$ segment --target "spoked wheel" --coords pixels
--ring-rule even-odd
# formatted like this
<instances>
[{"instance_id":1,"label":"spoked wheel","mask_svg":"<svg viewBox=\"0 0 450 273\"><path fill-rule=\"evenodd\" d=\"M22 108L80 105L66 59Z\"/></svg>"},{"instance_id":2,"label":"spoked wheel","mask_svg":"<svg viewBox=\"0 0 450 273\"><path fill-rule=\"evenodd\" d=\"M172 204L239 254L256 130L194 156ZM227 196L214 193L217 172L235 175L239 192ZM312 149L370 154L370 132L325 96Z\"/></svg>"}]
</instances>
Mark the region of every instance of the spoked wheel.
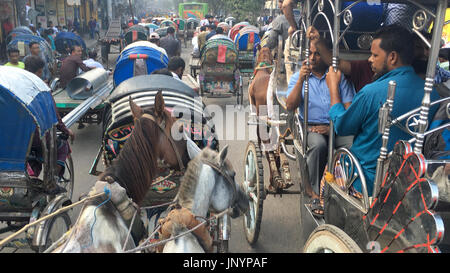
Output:
<instances>
[{"instance_id":1,"label":"spoked wheel","mask_svg":"<svg viewBox=\"0 0 450 273\"><path fill-rule=\"evenodd\" d=\"M305 245L303 252L306 253L362 253L362 251L355 241L351 238L343 231L337 227L332 225L325 224L316 228L310 236Z\"/></svg>"},{"instance_id":2,"label":"spoked wheel","mask_svg":"<svg viewBox=\"0 0 450 273\"><path fill-rule=\"evenodd\" d=\"M251 140L248 144L245 155L244 186L249 197L249 211L243 216L243 224L246 237L249 244L253 246L257 242L259 234L263 211L263 202L265 198L264 177L264 173L262 159L262 154L258 144L252 141Z\"/></svg>"},{"instance_id":3,"label":"spoked wheel","mask_svg":"<svg viewBox=\"0 0 450 273\"><path fill-rule=\"evenodd\" d=\"M67 196L70 200L72 199L74 184L74 172L73 161L70 154L69 154L65 162L65 169L64 174L62 178L59 182L59 185L67 190Z\"/></svg>"},{"instance_id":4,"label":"spoked wheel","mask_svg":"<svg viewBox=\"0 0 450 273\"><path fill-rule=\"evenodd\" d=\"M70 228L71 225L71 221L70 217L66 211L55 216L48 220L49 221L50 221L48 225L47 224L48 229L44 230L45 241L45 245L39 247L39 252L43 252L47 249L55 242L61 238Z\"/></svg>"}]
</instances>

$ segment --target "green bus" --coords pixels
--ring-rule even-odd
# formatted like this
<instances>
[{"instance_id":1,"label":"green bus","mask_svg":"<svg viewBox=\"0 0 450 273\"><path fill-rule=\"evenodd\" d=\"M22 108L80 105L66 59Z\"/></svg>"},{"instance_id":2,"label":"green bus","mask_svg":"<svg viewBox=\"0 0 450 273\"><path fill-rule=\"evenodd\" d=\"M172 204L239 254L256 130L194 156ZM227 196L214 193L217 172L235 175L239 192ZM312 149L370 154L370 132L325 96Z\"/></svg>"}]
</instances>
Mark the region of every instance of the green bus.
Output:
<instances>
[{"instance_id":1,"label":"green bus","mask_svg":"<svg viewBox=\"0 0 450 273\"><path fill-rule=\"evenodd\" d=\"M202 3L192 2L190 3L180 3L179 6L179 17L186 20L186 19L191 18L204 19L204 18L208 11L208 4L206 3Z\"/></svg>"}]
</instances>

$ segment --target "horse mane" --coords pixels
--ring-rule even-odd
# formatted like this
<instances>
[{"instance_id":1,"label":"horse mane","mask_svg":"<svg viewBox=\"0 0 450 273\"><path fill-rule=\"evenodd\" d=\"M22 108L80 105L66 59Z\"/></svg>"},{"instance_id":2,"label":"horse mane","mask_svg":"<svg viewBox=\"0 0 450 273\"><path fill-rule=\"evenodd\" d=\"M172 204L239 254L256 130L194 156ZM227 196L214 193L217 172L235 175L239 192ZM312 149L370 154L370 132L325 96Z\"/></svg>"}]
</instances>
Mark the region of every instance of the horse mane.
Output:
<instances>
[{"instance_id":1,"label":"horse mane","mask_svg":"<svg viewBox=\"0 0 450 273\"><path fill-rule=\"evenodd\" d=\"M155 123L144 117L134 121L134 128L128 139L121 150L118 157L113 161L111 166L107 168L99 179L110 183L115 182L103 178L111 177L123 187L127 190L127 195L133 199L138 205L143 200L150 186L152 181L157 173L157 167L155 158L156 154L156 146L152 144L152 141L158 140L159 129Z\"/></svg>"},{"instance_id":2,"label":"horse mane","mask_svg":"<svg viewBox=\"0 0 450 273\"><path fill-rule=\"evenodd\" d=\"M196 188L199 180L198 177L200 173L203 164L201 159L206 159L210 161L215 161L218 154L217 152L209 148L204 148L195 158L189 161L186 171L181 181L180 186L177 197L180 205L191 210L193 203L195 195Z\"/></svg>"}]
</instances>

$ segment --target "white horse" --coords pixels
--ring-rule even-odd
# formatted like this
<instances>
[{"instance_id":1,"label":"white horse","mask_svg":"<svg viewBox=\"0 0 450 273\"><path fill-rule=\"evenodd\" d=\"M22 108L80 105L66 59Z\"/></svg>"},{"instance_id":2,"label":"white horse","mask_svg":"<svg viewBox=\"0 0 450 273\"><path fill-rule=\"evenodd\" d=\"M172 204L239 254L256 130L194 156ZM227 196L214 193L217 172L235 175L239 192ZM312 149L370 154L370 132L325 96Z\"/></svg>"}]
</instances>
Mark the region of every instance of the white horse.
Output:
<instances>
[{"instance_id":1,"label":"white horse","mask_svg":"<svg viewBox=\"0 0 450 273\"><path fill-rule=\"evenodd\" d=\"M176 199L181 207L188 209L192 214L206 219L208 212L217 213L221 212L231 207L235 207L239 210L234 210L232 217L237 217L239 212L244 213L248 211L248 206L249 202L248 197L234 178L235 173L231 164L226 158L228 149L227 146L218 153L208 148L201 150L189 139L187 139L187 148L191 160L188 165L188 169L184 176ZM191 234L182 236L165 244L163 252L168 253L187 253L204 252L204 247L198 242L198 238ZM179 224L174 226L171 235L174 237L188 229Z\"/></svg>"}]
</instances>

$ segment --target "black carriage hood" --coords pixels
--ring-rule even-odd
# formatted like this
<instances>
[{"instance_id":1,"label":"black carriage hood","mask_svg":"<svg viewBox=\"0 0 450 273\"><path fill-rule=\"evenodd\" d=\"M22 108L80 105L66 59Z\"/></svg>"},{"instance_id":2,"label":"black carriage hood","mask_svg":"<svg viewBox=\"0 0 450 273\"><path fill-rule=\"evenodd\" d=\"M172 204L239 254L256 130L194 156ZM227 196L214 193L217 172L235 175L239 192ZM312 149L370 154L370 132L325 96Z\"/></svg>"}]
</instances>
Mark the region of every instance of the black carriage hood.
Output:
<instances>
[{"instance_id":1,"label":"black carriage hood","mask_svg":"<svg viewBox=\"0 0 450 273\"><path fill-rule=\"evenodd\" d=\"M188 96L192 98L198 97L197 93L185 83L179 80L167 75L158 75L143 75L131 78L123 82L117 87L115 89L109 97L109 101L112 103L126 96L137 92L148 91L173 91Z\"/></svg>"}]
</instances>

